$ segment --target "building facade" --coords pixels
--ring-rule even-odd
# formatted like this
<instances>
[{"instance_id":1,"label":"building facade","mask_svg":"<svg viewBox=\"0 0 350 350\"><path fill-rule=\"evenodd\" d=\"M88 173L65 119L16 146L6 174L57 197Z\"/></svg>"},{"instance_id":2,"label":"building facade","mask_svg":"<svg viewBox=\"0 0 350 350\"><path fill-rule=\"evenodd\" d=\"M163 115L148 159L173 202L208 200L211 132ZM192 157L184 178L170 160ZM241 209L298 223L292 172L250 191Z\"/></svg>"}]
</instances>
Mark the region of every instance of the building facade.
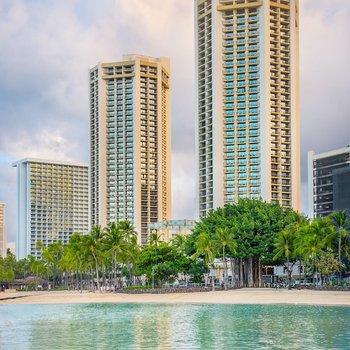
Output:
<instances>
[{"instance_id":1,"label":"building facade","mask_svg":"<svg viewBox=\"0 0 350 350\"><path fill-rule=\"evenodd\" d=\"M284 207L300 208L299 73L299 0L195 0L195 7L197 108L196 143L198 185L197 190L198 216L206 215L208 211L243 198L261 198L269 202L278 202Z\"/></svg>"},{"instance_id":2,"label":"building facade","mask_svg":"<svg viewBox=\"0 0 350 350\"><path fill-rule=\"evenodd\" d=\"M318 154L313 151L308 152L308 192L309 214L309 218L322 217L327 216L335 210L341 210L348 209L347 204L350 199L349 192L349 188L345 185L350 183L350 146L344 148Z\"/></svg>"},{"instance_id":3,"label":"building facade","mask_svg":"<svg viewBox=\"0 0 350 350\"><path fill-rule=\"evenodd\" d=\"M156 232L159 236L161 241L169 242L177 236L180 235L186 236L191 235L195 225L195 220L189 220L183 219L185 220L165 220L160 222L150 223L149 228L150 232Z\"/></svg>"},{"instance_id":4,"label":"building facade","mask_svg":"<svg viewBox=\"0 0 350 350\"><path fill-rule=\"evenodd\" d=\"M89 232L89 192L88 165L81 163L61 162L27 158L14 163L13 166L17 168L17 222L16 255L17 259L27 258L28 254L41 258L41 250L37 248L37 242L41 241L45 247L60 240L64 244L68 244L70 237L74 232L85 233Z\"/></svg>"},{"instance_id":5,"label":"building facade","mask_svg":"<svg viewBox=\"0 0 350 350\"><path fill-rule=\"evenodd\" d=\"M350 166L343 167L345 168L338 169L333 172L333 211L341 211L345 210L350 214Z\"/></svg>"},{"instance_id":6,"label":"building facade","mask_svg":"<svg viewBox=\"0 0 350 350\"><path fill-rule=\"evenodd\" d=\"M170 88L169 58L154 58L137 55L124 55L122 62L100 63L90 70L90 167L91 195L91 215L92 225L100 224L104 228L108 223L128 220L132 222L138 234L138 244L147 244L149 231L148 223L171 219L171 164L170 153L171 149Z\"/></svg>"},{"instance_id":7,"label":"building facade","mask_svg":"<svg viewBox=\"0 0 350 350\"><path fill-rule=\"evenodd\" d=\"M6 234L5 217L5 205L4 203L0 203L0 256L5 257L7 252L7 238Z\"/></svg>"}]
</instances>

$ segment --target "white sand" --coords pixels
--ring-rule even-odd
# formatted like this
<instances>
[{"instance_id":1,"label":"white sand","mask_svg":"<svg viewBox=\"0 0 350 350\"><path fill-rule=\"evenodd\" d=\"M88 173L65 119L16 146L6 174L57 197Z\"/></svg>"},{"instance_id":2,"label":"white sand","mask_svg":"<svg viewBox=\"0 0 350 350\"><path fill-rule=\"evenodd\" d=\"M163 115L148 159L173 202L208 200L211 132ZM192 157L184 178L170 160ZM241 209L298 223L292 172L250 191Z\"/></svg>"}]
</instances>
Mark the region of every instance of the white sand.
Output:
<instances>
[{"instance_id":1,"label":"white sand","mask_svg":"<svg viewBox=\"0 0 350 350\"><path fill-rule=\"evenodd\" d=\"M192 303L215 304L283 304L306 305L329 305L350 306L350 292L301 290L248 289L241 289L237 290L208 292L166 294L133 294L93 293L83 292L82 294L78 292L30 292L0 293L0 304L49 304L72 303ZM16 298L14 299L5 299L7 298Z\"/></svg>"}]
</instances>

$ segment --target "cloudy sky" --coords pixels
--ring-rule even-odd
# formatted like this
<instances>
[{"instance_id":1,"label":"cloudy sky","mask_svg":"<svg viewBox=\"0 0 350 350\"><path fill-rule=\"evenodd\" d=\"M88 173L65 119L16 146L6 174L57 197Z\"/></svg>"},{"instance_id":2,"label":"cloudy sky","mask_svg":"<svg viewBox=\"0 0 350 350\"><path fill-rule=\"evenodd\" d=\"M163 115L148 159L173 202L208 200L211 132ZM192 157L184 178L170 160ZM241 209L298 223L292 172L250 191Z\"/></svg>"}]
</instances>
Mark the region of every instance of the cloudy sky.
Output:
<instances>
[{"instance_id":1,"label":"cloudy sky","mask_svg":"<svg viewBox=\"0 0 350 350\"><path fill-rule=\"evenodd\" d=\"M173 218L194 218L195 185L194 170L194 39L193 0L47 0L0 0L0 201L7 204L7 222L9 241L14 241L16 228L15 185L15 169L10 166L13 161L26 157L35 157L88 162L89 146L88 69L100 61L119 61L123 53L138 53L153 56L168 56L171 60L172 88L172 166ZM303 211L307 211L306 179L307 151L311 149L321 152L346 146L350 140L350 68L350 1L340 0L301 0L300 20L301 54L301 123L302 197Z\"/></svg>"}]
</instances>

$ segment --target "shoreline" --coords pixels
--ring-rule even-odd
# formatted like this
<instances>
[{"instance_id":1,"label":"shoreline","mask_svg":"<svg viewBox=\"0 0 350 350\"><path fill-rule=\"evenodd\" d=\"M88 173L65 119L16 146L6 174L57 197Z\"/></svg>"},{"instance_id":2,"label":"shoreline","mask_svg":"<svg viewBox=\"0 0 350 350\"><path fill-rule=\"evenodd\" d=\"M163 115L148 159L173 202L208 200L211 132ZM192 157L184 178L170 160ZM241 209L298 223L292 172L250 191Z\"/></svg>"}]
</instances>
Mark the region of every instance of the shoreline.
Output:
<instances>
[{"instance_id":1,"label":"shoreline","mask_svg":"<svg viewBox=\"0 0 350 350\"><path fill-rule=\"evenodd\" d=\"M350 307L350 292L342 291L299 290L286 290L244 288L235 290L208 292L175 293L171 294L140 294L106 293L98 293L70 291L30 292L0 293L0 305L10 305L33 304L80 304L103 303L123 304L128 303L177 304L223 304L270 305L274 304L297 305L336 306Z\"/></svg>"}]
</instances>

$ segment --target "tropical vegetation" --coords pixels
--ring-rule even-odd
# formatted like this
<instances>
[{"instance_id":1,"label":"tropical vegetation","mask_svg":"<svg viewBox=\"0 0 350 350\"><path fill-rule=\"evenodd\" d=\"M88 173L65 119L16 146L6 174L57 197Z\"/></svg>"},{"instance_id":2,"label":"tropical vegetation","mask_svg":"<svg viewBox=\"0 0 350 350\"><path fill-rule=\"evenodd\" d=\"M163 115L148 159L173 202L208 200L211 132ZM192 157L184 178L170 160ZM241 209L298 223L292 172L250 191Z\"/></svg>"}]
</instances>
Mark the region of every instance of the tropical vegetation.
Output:
<instances>
[{"instance_id":1,"label":"tropical vegetation","mask_svg":"<svg viewBox=\"0 0 350 350\"><path fill-rule=\"evenodd\" d=\"M331 276L337 276L337 282L341 284L344 271L349 271L350 245L350 219L346 212L336 212L325 218L318 218L311 221L293 210L282 208L279 204L245 199L235 204L228 204L211 212L196 223L192 235L186 237L177 235L171 242L163 242L158 232L151 233L148 246L140 247L137 243L137 234L131 223L127 221L112 223L107 227L94 226L88 234L75 233L71 236L69 244L65 246L59 241L47 247L40 243L37 247L42 259L36 259L32 256L18 261L9 251L6 258L0 258L0 283L30 276L38 276L50 283L51 288L69 288L77 290L106 291L115 291L121 288L153 288L175 284L179 281L210 284L213 291L220 280L224 289L238 287L259 287L263 285L262 274L264 266L284 264L287 274L288 286L292 286L292 271L295 264L308 266L306 273L314 278L314 282L319 285L328 281ZM218 265L221 276L217 275Z\"/></svg>"}]
</instances>

